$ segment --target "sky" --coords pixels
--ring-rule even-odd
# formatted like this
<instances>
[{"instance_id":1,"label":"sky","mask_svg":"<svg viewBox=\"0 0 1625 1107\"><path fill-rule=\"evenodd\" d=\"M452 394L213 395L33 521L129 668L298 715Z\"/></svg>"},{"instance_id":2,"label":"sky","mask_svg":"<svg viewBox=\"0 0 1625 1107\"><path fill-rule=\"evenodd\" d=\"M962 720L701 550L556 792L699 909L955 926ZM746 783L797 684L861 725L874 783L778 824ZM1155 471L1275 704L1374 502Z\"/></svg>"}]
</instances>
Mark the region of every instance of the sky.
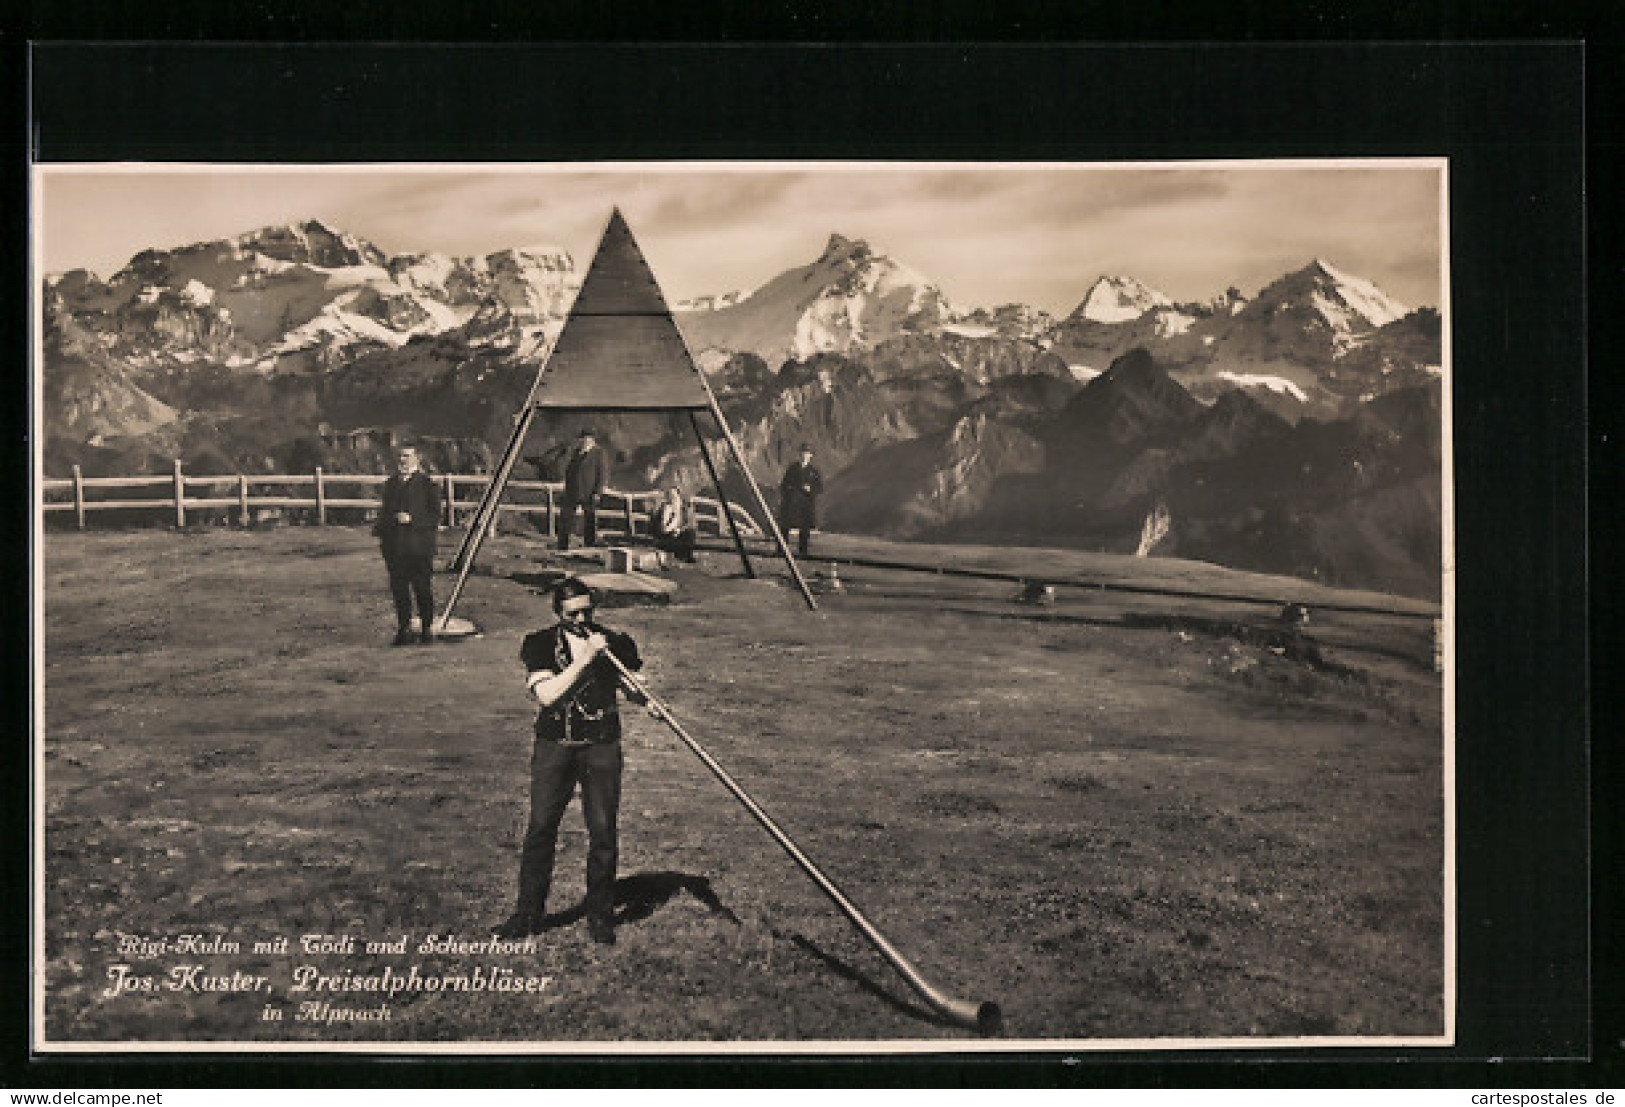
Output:
<instances>
[{"instance_id":1,"label":"sky","mask_svg":"<svg viewBox=\"0 0 1625 1107\"><path fill-rule=\"evenodd\" d=\"M167 249L313 218L371 241L387 253L436 252L467 256L520 246L562 246L584 271L613 207L619 205L669 301L759 287L779 273L817 259L832 232L859 240L930 278L962 309L1020 302L1064 316L1102 275L1131 275L1180 301L1209 299L1234 285L1247 295L1317 257L1372 282L1409 307L1442 305L1442 162L1361 161L1350 163L1227 162L1177 166L925 165L914 163L628 163L603 165L299 167L52 166L35 168L34 221L38 262L47 274L83 267L107 279L143 248Z\"/></svg>"}]
</instances>

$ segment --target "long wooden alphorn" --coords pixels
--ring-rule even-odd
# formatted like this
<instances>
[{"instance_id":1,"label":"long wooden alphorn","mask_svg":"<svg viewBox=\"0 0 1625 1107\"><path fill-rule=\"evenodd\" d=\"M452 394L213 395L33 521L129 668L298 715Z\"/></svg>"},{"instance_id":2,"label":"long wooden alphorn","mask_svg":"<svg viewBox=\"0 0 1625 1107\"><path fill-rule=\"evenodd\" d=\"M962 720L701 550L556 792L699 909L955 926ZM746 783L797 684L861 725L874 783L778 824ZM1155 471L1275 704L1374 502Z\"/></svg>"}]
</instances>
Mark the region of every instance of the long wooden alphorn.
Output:
<instances>
[{"instance_id":1,"label":"long wooden alphorn","mask_svg":"<svg viewBox=\"0 0 1625 1107\"><path fill-rule=\"evenodd\" d=\"M601 654L613 665L628 688L654 708L654 714L676 734L898 972L932 1009L952 1023L972 1029L985 1036L998 1034L1002 1025L1002 1013L998 1004L990 1001L970 1001L951 996L925 979L919 971L861 912L727 772L675 719L667 705L656 696L607 649Z\"/></svg>"}]
</instances>

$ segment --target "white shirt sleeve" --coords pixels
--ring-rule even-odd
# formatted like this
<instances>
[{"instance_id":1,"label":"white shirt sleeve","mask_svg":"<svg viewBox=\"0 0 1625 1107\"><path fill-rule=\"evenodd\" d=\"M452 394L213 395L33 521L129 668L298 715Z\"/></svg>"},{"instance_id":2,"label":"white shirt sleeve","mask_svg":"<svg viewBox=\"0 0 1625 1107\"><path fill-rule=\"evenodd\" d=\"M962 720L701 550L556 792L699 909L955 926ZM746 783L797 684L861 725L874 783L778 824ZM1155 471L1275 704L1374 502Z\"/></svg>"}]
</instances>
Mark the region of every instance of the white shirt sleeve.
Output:
<instances>
[{"instance_id":1,"label":"white shirt sleeve","mask_svg":"<svg viewBox=\"0 0 1625 1107\"><path fill-rule=\"evenodd\" d=\"M542 707L552 707L569 693L579 678L579 672L572 676L568 670L557 673L546 670L537 670L527 675L527 689ZM564 639L573 664L579 657L579 649L569 635L565 635Z\"/></svg>"}]
</instances>

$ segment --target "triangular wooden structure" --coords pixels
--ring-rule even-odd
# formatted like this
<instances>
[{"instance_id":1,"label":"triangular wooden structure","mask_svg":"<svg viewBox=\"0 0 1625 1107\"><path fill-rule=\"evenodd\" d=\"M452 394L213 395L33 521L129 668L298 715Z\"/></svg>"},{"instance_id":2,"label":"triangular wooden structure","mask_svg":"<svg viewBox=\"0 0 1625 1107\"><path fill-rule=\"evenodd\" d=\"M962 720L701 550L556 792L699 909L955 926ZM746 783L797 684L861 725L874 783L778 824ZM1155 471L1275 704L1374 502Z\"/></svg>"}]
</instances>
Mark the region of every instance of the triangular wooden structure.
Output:
<instances>
[{"instance_id":1,"label":"triangular wooden structure","mask_svg":"<svg viewBox=\"0 0 1625 1107\"><path fill-rule=\"evenodd\" d=\"M692 356L654 276L618 208L613 211L565 324L543 361L493 478L485 490L454 563L460 576L439 621L445 622L460 596L475 559L496 518L498 506L537 410L687 412L747 575L755 575L698 421L698 412L710 411L751 490L783 558L810 608L817 606L773 514L747 465L709 385Z\"/></svg>"},{"instance_id":2,"label":"triangular wooden structure","mask_svg":"<svg viewBox=\"0 0 1625 1107\"><path fill-rule=\"evenodd\" d=\"M614 411L702 411L712 407L711 394L676 325L662 293L618 208L611 216L576 299L544 368L532 405L540 409Z\"/></svg>"}]
</instances>

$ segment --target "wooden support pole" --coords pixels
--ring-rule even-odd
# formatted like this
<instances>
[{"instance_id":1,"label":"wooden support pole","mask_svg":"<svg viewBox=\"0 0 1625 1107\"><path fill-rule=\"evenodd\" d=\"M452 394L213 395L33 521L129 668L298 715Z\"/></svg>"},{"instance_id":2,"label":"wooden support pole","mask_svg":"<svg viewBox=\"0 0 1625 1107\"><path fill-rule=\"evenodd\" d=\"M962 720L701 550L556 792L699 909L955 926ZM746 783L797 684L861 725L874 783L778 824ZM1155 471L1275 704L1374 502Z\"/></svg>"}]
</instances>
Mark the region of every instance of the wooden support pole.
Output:
<instances>
[{"instance_id":1,"label":"wooden support pole","mask_svg":"<svg viewBox=\"0 0 1625 1107\"><path fill-rule=\"evenodd\" d=\"M439 617L439 626L445 627L463 591L479 550L489 533L495 530L501 508L500 500L517 462L536 411L527 399L527 406L516 420L514 432L505 450L501 465L492 476L453 564L458 574L450 596Z\"/></svg>"},{"instance_id":2,"label":"wooden support pole","mask_svg":"<svg viewBox=\"0 0 1625 1107\"><path fill-rule=\"evenodd\" d=\"M184 529L186 524L185 503L185 488L182 461L177 457L173 463L173 492L175 515L175 525L177 529Z\"/></svg>"},{"instance_id":3,"label":"wooden support pole","mask_svg":"<svg viewBox=\"0 0 1625 1107\"><path fill-rule=\"evenodd\" d=\"M84 481L81 466L75 463L72 467L74 501L77 529L84 530L86 525L86 514L84 494Z\"/></svg>"},{"instance_id":4,"label":"wooden support pole","mask_svg":"<svg viewBox=\"0 0 1625 1107\"><path fill-rule=\"evenodd\" d=\"M688 349L686 339L683 339L685 352L696 374L696 379L707 399L708 406L740 470L762 513L769 532L810 611L818 611L818 606L785 540L774 513L768 505L724 416L714 391ZM698 434L697 417L690 411L691 419L695 420L696 433ZM743 551L743 545L736 533L736 543ZM732 514L727 512L731 523Z\"/></svg>"},{"instance_id":5,"label":"wooden support pole","mask_svg":"<svg viewBox=\"0 0 1625 1107\"><path fill-rule=\"evenodd\" d=\"M551 346L538 359L538 370L520 412L514 418L514 429L496 469L483 494L452 564L460 574L451 598L441 616L442 626L449 617L451 609L465 582L468 569L484 540L486 530L494 521L499 500L517 462L535 415L535 402L551 352Z\"/></svg>"},{"instance_id":6,"label":"wooden support pole","mask_svg":"<svg viewBox=\"0 0 1625 1107\"><path fill-rule=\"evenodd\" d=\"M717 491L720 515L718 529L720 535L723 519L726 522L748 579L756 579L756 574L723 489L717 468L707 446L696 415L690 411L689 418L709 474Z\"/></svg>"},{"instance_id":7,"label":"wooden support pole","mask_svg":"<svg viewBox=\"0 0 1625 1107\"><path fill-rule=\"evenodd\" d=\"M249 481L247 475L239 473L238 477L239 525L246 530L251 524L249 497Z\"/></svg>"},{"instance_id":8,"label":"wooden support pole","mask_svg":"<svg viewBox=\"0 0 1625 1107\"><path fill-rule=\"evenodd\" d=\"M756 500L771 534L792 576L810 610L817 611L817 604L789 548L775 515L750 471L742 450L722 416L720 408L716 403L713 395L713 413L741 471ZM705 385L709 395L709 385Z\"/></svg>"},{"instance_id":9,"label":"wooden support pole","mask_svg":"<svg viewBox=\"0 0 1625 1107\"><path fill-rule=\"evenodd\" d=\"M314 472L314 496L316 508L316 519L317 525L326 525L326 500L323 468L317 465Z\"/></svg>"},{"instance_id":10,"label":"wooden support pole","mask_svg":"<svg viewBox=\"0 0 1625 1107\"><path fill-rule=\"evenodd\" d=\"M545 499L544 522L544 531L547 536L553 536L556 526L554 496L552 486L546 486L543 491Z\"/></svg>"},{"instance_id":11,"label":"wooden support pole","mask_svg":"<svg viewBox=\"0 0 1625 1107\"><path fill-rule=\"evenodd\" d=\"M455 501L455 484L451 474L447 473L443 475L443 501L446 526L451 527L456 526Z\"/></svg>"},{"instance_id":12,"label":"wooden support pole","mask_svg":"<svg viewBox=\"0 0 1625 1107\"><path fill-rule=\"evenodd\" d=\"M468 530L452 563L453 567L466 577L466 570L489 532L495 525L500 500L517 462L536 411L527 401L527 407L516 417L514 431L471 519ZM463 580L460 576L459 584L454 589L453 598L460 594ZM444 617L449 615L451 606L448 602Z\"/></svg>"},{"instance_id":13,"label":"wooden support pole","mask_svg":"<svg viewBox=\"0 0 1625 1107\"><path fill-rule=\"evenodd\" d=\"M627 540L631 539L635 533L634 501L631 492L623 493L624 515Z\"/></svg>"}]
</instances>

